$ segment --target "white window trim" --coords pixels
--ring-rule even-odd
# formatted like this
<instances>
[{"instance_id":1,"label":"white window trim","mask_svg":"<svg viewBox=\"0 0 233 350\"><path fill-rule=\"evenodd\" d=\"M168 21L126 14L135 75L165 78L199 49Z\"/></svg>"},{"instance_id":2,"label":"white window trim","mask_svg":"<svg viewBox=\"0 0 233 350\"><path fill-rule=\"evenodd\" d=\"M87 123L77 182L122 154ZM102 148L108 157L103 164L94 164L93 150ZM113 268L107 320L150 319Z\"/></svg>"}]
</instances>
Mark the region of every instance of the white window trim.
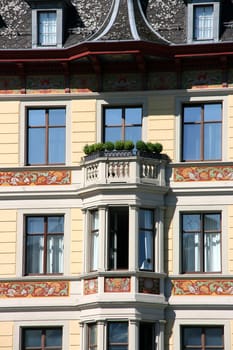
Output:
<instances>
[{"instance_id":1,"label":"white window trim","mask_svg":"<svg viewBox=\"0 0 233 350\"><path fill-rule=\"evenodd\" d=\"M189 2L187 6L187 39L188 43L195 43L219 41L219 32L220 12L220 1L218 0L204 0L206 1L200 0L189 0ZM195 40L194 37L194 7L198 5L213 5L213 21L214 25L213 26L213 39L199 40Z\"/></svg>"},{"instance_id":2,"label":"white window trim","mask_svg":"<svg viewBox=\"0 0 233 350\"><path fill-rule=\"evenodd\" d=\"M25 216L30 215L45 215L43 216L50 215L64 215L64 270L62 274L64 277L70 273L69 255L70 257L70 234L71 230L70 225L70 209L40 209L36 208L34 209L22 209L18 210L17 217L17 239L16 262L17 260L16 269L16 277L23 277L27 278L32 276L25 276L23 272L24 272L24 261L25 256L24 251L25 247L24 246L25 242L24 237L24 224ZM41 279L48 279L59 276L55 274L53 275L35 275Z\"/></svg>"},{"instance_id":3,"label":"white window trim","mask_svg":"<svg viewBox=\"0 0 233 350\"><path fill-rule=\"evenodd\" d=\"M224 330L224 349L229 349L231 348L230 339L231 341L230 323L227 321L218 320L216 315L216 318L212 319L201 319L201 317L198 318L200 319L191 319L189 318L180 320L176 319L173 330L174 338L174 349L181 349L181 340L182 342L181 335L181 327L190 326L204 326L208 327L209 326L223 326Z\"/></svg>"},{"instance_id":4,"label":"white window trim","mask_svg":"<svg viewBox=\"0 0 233 350\"><path fill-rule=\"evenodd\" d=\"M175 104L176 128L175 132L176 137L175 144L175 162L181 162L182 146L182 110L184 104L201 103L222 103L222 158L221 162L227 161L227 142L223 142L228 140L227 135L228 131L227 124L227 103L228 101L227 96L216 96L204 95L203 92L201 96L189 96L177 97ZM206 161L195 161L195 163L202 163ZM211 161L207 161L205 162L211 163ZM183 164L188 163L186 162L182 162Z\"/></svg>"},{"instance_id":5,"label":"white window trim","mask_svg":"<svg viewBox=\"0 0 233 350\"><path fill-rule=\"evenodd\" d=\"M115 107L123 107L127 106L128 107L137 105L142 107L142 135L141 139L144 141L148 140L147 139L147 119L149 118L146 118L147 114L147 105L146 98L138 97L139 96L125 98L121 96L117 98L110 97L112 98L107 98L104 100L99 100L97 101L96 116L97 133L96 138L97 138L96 142L102 142L103 140L103 108L108 106L110 107L114 106ZM101 120L101 122L98 121Z\"/></svg>"},{"instance_id":6,"label":"white window trim","mask_svg":"<svg viewBox=\"0 0 233 350\"><path fill-rule=\"evenodd\" d=\"M59 317L56 313L55 317L57 318L53 320L54 316L54 315L50 318L52 319L48 321L48 317L44 319L44 316L40 316L41 320L35 320L35 313L32 313L27 316L28 320L24 321L19 321L14 323L13 344L13 350L17 350L20 348L21 350L21 341L22 343L21 334L21 328L28 328L39 327L43 328L50 327L62 327L62 349L69 349L69 322L67 321L56 321ZM43 313L38 313L38 315L43 315Z\"/></svg>"},{"instance_id":7,"label":"white window trim","mask_svg":"<svg viewBox=\"0 0 233 350\"><path fill-rule=\"evenodd\" d=\"M227 206L219 206L201 205L199 200L196 206L179 206L176 210L174 216L173 235L173 244L174 250L173 248L174 275L178 275L187 276L194 275L190 273L182 273L182 255L181 232L181 226L180 219L181 213L210 212L221 212L221 220L222 224L221 231L221 265L222 271L218 274L223 276L228 274L228 260L227 247L228 243L227 238L228 240L227 229L228 225L227 224L227 214L228 216ZM210 275L216 276L216 273L203 273L194 273L195 277L201 278Z\"/></svg>"},{"instance_id":8,"label":"white window trim","mask_svg":"<svg viewBox=\"0 0 233 350\"><path fill-rule=\"evenodd\" d=\"M27 114L27 109L30 108L40 107L41 108L49 108L64 107L66 110L66 147L65 162L64 166L71 165L71 123L70 102L66 101L45 101L42 99L39 101L35 101L21 102L20 107L20 157L19 162L21 167L26 167L24 166L30 167L30 165L26 165L26 160L27 146L26 142L27 136L26 122ZM40 165L40 167L46 167L51 166L49 165ZM57 167L56 165L52 165L53 166ZM61 167L61 165L58 166Z\"/></svg>"},{"instance_id":9,"label":"white window trim","mask_svg":"<svg viewBox=\"0 0 233 350\"><path fill-rule=\"evenodd\" d=\"M51 8L46 7L46 8L41 7L41 8L32 9L32 48L39 48L43 49L45 48L47 49L51 47L56 47L61 48L63 43L63 9L61 8L55 8L51 7ZM56 12L57 17L56 24L56 45L50 46L39 45L39 36L38 29L39 31L38 14L40 12L52 12L50 11Z\"/></svg>"}]
</instances>

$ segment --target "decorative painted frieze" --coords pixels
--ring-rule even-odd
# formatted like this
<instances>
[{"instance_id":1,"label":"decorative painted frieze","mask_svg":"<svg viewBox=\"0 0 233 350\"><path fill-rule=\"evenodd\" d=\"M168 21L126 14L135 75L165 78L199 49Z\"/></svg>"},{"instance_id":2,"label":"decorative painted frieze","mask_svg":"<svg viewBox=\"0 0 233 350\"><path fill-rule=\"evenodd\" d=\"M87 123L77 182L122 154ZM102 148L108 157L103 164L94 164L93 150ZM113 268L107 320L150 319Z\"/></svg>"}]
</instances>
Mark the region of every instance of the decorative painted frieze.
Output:
<instances>
[{"instance_id":1,"label":"decorative painted frieze","mask_svg":"<svg viewBox=\"0 0 233 350\"><path fill-rule=\"evenodd\" d=\"M39 93L43 94L48 93L64 93L65 89L65 85L64 76L53 75L47 76L40 75L39 77L37 76L28 76L27 79L27 85L26 87L27 93L32 94Z\"/></svg>"},{"instance_id":2,"label":"decorative painted frieze","mask_svg":"<svg viewBox=\"0 0 233 350\"><path fill-rule=\"evenodd\" d=\"M105 278L105 282L104 289L105 292L130 292L131 287L130 284L130 278L128 277L123 277L119 278Z\"/></svg>"},{"instance_id":3,"label":"decorative painted frieze","mask_svg":"<svg viewBox=\"0 0 233 350\"><path fill-rule=\"evenodd\" d=\"M183 182L204 181L233 181L233 166L202 166L204 167L198 166L187 167L183 167L175 168L174 171L174 181L179 182Z\"/></svg>"},{"instance_id":4,"label":"decorative painted frieze","mask_svg":"<svg viewBox=\"0 0 233 350\"><path fill-rule=\"evenodd\" d=\"M0 283L0 298L17 298L38 297L65 297L69 296L69 281L45 281L35 282L31 281L29 282L4 282Z\"/></svg>"},{"instance_id":5,"label":"decorative painted frieze","mask_svg":"<svg viewBox=\"0 0 233 350\"><path fill-rule=\"evenodd\" d=\"M182 77L183 75L182 84L183 88L194 88L192 89L199 88L221 88L222 86L222 74L221 70L208 70L204 71L187 71L183 72Z\"/></svg>"},{"instance_id":6,"label":"decorative painted frieze","mask_svg":"<svg viewBox=\"0 0 233 350\"><path fill-rule=\"evenodd\" d=\"M140 293L149 294L160 294L160 281L159 279L147 278L139 278L139 291Z\"/></svg>"},{"instance_id":7,"label":"decorative painted frieze","mask_svg":"<svg viewBox=\"0 0 233 350\"><path fill-rule=\"evenodd\" d=\"M98 279L96 278L94 279L90 279L84 280L84 295L87 295L94 294L98 293Z\"/></svg>"},{"instance_id":8,"label":"decorative painted frieze","mask_svg":"<svg viewBox=\"0 0 233 350\"><path fill-rule=\"evenodd\" d=\"M187 295L200 295L215 296L232 295L233 297L233 280L206 280L202 279L200 280L173 280L172 283L173 295L178 295L182 296Z\"/></svg>"},{"instance_id":9,"label":"decorative painted frieze","mask_svg":"<svg viewBox=\"0 0 233 350\"><path fill-rule=\"evenodd\" d=\"M53 170L55 171L47 170L38 171L16 171L10 172L6 171L4 172L0 172L0 186L20 186L41 185L66 185L71 184L71 171L59 170Z\"/></svg>"}]
</instances>

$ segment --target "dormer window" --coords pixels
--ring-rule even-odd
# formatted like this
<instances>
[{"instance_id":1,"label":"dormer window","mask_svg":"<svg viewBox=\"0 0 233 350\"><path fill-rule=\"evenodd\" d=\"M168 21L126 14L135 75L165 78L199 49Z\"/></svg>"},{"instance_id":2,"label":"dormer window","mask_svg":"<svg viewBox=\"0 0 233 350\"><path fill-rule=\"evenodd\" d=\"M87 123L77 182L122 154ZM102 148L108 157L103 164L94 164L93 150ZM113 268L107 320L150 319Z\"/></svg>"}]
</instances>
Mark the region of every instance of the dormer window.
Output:
<instances>
[{"instance_id":1,"label":"dormer window","mask_svg":"<svg viewBox=\"0 0 233 350\"><path fill-rule=\"evenodd\" d=\"M188 42L191 43L191 42L196 43L208 41L216 41L219 39L220 1L218 0L205 0L207 1L199 0L189 0L188 3L187 29L188 38Z\"/></svg>"},{"instance_id":2,"label":"dormer window","mask_svg":"<svg viewBox=\"0 0 233 350\"><path fill-rule=\"evenodd\" d=\"M32 14L32 48L62 47L63 43L65 24L66 11L70 4L69 0L27 0L31 6Z\"/></svg>"},{"instance_id":3,"label":"dormer window","mask_svg":"<svg viewBox=\"0 0 233 350\"><path fill-rule=\"evenodd\" d=\"M38 45L41 46L55 46L57 43L57 15L56 11L38 11Z\"/></svg>"}]
</instances>

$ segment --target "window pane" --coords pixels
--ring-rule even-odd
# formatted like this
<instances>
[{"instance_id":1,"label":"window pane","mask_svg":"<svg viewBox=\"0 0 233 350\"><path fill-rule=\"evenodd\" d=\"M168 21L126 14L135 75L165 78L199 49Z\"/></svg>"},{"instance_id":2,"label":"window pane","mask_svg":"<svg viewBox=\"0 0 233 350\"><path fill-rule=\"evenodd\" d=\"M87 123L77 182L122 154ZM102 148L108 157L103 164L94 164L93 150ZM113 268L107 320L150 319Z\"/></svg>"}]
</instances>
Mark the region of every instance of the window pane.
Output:
<instances>
[{"instance_id":1,"label":"window pane","mask_svg":"<svg viewBox=\"0 0 233 350\"><path fill-rule=\"evenodd\" d=\"M187 345L194 346L200 346L201 344L201 342L202 328L196 327L190 328L192 327L186 327L188 328L184 328L183 335L183 342L185 346L189 346Z\"/></svg>"},{"instance_id":2,"label":"window pane","mask_svg":"<svg viewBox=\"0 0 233 350\"><path fill-rule=\"evenodd\" d=\"M45 110L41 109L33 109L28 111L28 125L29 127L38 126L45 126L46 121Z\"/></svg>"},{"instance_id":3,"label":"window pane","mask_svg":"<svg viewBox=\"0 0 233 350\"><path fill-rule=\"evenodd\" d=\"M220 214L205 214L204 219L205 231L215 230L220 231L221 229L221 218Z\"/></svg>"},{"instance_id":4,"label":"window pane","mask_svg":"<svg viewBox=\"0 0 233 350\"><path fill-rule=\"evenodd\" d=\"M139 350L154 350L155 348L154 329L154 324L146 323L142 323L140 324L139 335Z\"/></svg>"},{"instance_id":5,"label":"window pane","mask_svg":"<svg viewBox=\"0 0 233 350\"><path fill-rule=\"evenodd\" d=\"M151 210L144 209L140 209L139 216L139 224L140 228L153 229L154 223L153 215L153 211Z\"/></svg>"},{"instance_id":6,"label":"window pane","mask_svg":"<svg viewBox=\"0 0 233 350\"><path fill-rule=\"evenodd\" d=\"M65 161L65 128L50 128L49 131L49 163L64 163Z\"/></svg>"},{"instance_id":7,"label":"window pane","mask_svg":"<svg viewBox=\"0 0 233 350\"><path fill-rule=\"evenodd\" d=\"M66 110L64 109L50 109L49 112L49 125L52 126L65 126L66 120Z\"/></svg>"},{"instance_id":8,"label":"window pane","mask_svg":"<svg viewBox=\"0 0 233 350\"><path fill-rule=\"evenodd\" d=\"M26 272L35 274L38 273L43 273L43 266L44 246L44 240L42 236L28 236L27 239L27 243L26 248L27 252L26 253L26 260L27 264L26 268Z\"/></svg>"},{"instance_id":9,"label":"window pane","mask_svg":"<svg viewBox=\"0 0 233 350\"><path fill-rule=\"evenodd\" d=\"M63 244L63 236L58 236L52 235L54 236L48 236L47 245L47 273L62 273L63 271L63 249L64 251Z\"/></svg>"},{"instance_id":10,"label":"window pane","mask_svg":"<svg viewBox=\"0 0 233 350\"><path fill-rule=\"evenodd\" d=\"M204 120L205 122L210 121L221 121L222 117L222 108L221 104L207 104L205 105L204 106Z\"/></svg>"},{"instance_id":11,"label":"window pane","mask_svg":"<svg viewBox=\"0 0 233 350\"><path fill-rule=\"evenodd\" d=\"M125 140L130 140L134 142L135 145L138 140L141 140L141 126L136 126L132 127L126 127L125 132Z\"/></svg>"},{"instance_id":12,"label":"window pane","mask_svg":"<svg viewBox=\"0 0 233 350\"><path fill-rule=\"evenodd\" d=\"M207 160L216 160L221 159L221 146L222 142L221 137L221 124L217 123L213 123L209 124L205 124L204 129L204 159Z\"/></svg>"},{"instance_id":13,"label":"window pane","mask_svg":"<svg viewBox=\"0 0 233 350\"><path fill-rule=\"evenodd\" d=\"M109 324L109 342L112 343L123 343L128 342L128 323L124 322L118 322L120 323L114 322L110 323Z\"/></svg>"},{"instance_id":14,"label":"window pane","mask_svg":"<svg viewBox=\"0 0 233 350\"><path fill-rule=\"evenodd\" d=\"M97 328L96 324L91 324L93 325L89 325L89 349L93 349L97 347Z\"/></svg>"},{"instance_id":15,"label":"window pane","mask_svg":"<svg viewBox=\"0 0 233 350\"><path fill-rule=\"evenodd\" d=\"M121 125L122 123L122 110L120 107L119 109L115 108L107 108L109 109L105 109L105 125L108 126L117 125Z\"/></svg>"},{"instance_id":16,"label":"window pane","mask_svg":"<svg viewBox=\"0 0 233 350\"><path fill-rule=\"evenodd\" d=\"M209 346L223 346L223 330L222 328L218 328L215 327L211 328L207 328L205 333L206 335L206 345Z\"/></svg>"},{"instance_id":17,"label":"window pane","mask_svg":"<svg viewBox=\"0 0 233 350\"><path fill-rule=\"evenodd\" d=\"M220 272L221 270L221 262L220 241L220 234L216 234L210 233L212 234L205 234L204 250L205 254L204 256L205 262L205 267L204 265L205 272Z\"/></svg>"},{"instance_id":18,"label":"window pane","mask_svg":"<svg viewBox=\"0 0 233 350\"><path fill-rule=\"evenodd\" d=\"M201 107L199 106L190 106L188 107L184 107L184 121L185 123L189 123L200 122L201 120Z\"/></svg>"},{"instance_id":19,"label":"window pane","mask_svg":"<svg viewBox=\"0 0 233 350\"><path fill-rule=\"evenodd\" d=\"M136 108L126 108L125 111L125 121L126 125L129 124L142 124L142 108L138 107L134 107Z\"/></svg>"},{"instance_id":20,"label":"window pane","mask_svg":"<svg viewBox=\"0 0 233 350\"><path fill-rule=\"evenodd\" d=\"M40 128L36 128L34 129L29 129L28 132L28 163L31 164L44 164L45 162L45 129Z\"/></svg>"},{"instance_id":21,"label":"window pane","mask_svg":"<svg viewBox=\"0 0 233 350\"><path fill-rule=\"evenodd\" d=\"M187 124L189 125L184 125L183 146L183 160L199 160L200 158L200 149L201 145L200 132L201 130L200 125L192 124L191 125Z\"/></svg>"},{"instance_id":22,"label":"window pane","mask_svg":"<svg viewBox=\"0 0 233 350\"><path fill-rule=\"evenodd\" d=\"M42 45L56 45L56 12L41 12L37 15L39 15L39 44Z\"/></svg>"},{"instance_id":23,"label":"window pane","mask_svg":"<svg viewBox=\"0 0 233 350\"><path fill-rule=\"evenodd\" d=\"M58 328L57 329L53 328L55 329L47 329L46 332L46 346L52 346L50 347L58 346L62 346L62 329Z\"/></svg>"},{"instance_id":24,"label":"window pane","mask_svg":"<svg viewBox=\"0 0 233 350\"><path fill-rule=\"evenodd\" d=\"M48 217L48 233L63 233L64 231L64 217L59 216L57 217Z\"/></svg>"},{"instance_id":25,"label":"window pane","mask_svg":"<svg viewBox=\"0 0 233 350\"><path fill-rule=\"evenodd\" d=\"M199 214L184 214L183 217L183 230L186 231L200 231L201 228L200 223L201 218Z\"/></svg>"},{"instance_id":26,"label":"window pane","mask_svg":"<svg viewBox=\"0 0 233 350\"><path fill-rule=\"evenodd\" d=\"M198 234L193 234L189 233L187 234L183 233L183 272L199 272L200 270L200 246L201 248L200 235Z\"/></svg>"},{"instance_id":27,"label":"window pane","mask_svg":"<svg viewBox=\"0 0 233 350\"><path fill-rule=\"evenodd\" d=\"M25 347L40 347L41 345L41 339L42 331L39 329L25 329L24 332L24 343Z\"/></svg>"},{"instance_id":28,"label":"window pane","mask_svg":"<svg viewBox=\"0 0 233 350\"><path fill-rule=\"evenodd\" d=\"M199 40L208 39L212 39L213 37L213 7L214 6L211 5L207 6L195 6L194 9L195 32L195 39Z\"/></svg>"},{"instance_id":29,"label":"window pane","mask_svg":"<svg viewBox=\"0 0 233 350\"><path fill-rule=\"evenodd\" d=\"M119 127L113 127L109 128L106 128L105 131L105 140L103 141L107 142L105 141L110 141L114 142L118 140L121 140L122 138L122 129Z\"/></svg>"},{"instance_id":30,"label":"window pane","mask_svg":"<svg viewBox=\"0 0 233 350\"><path fill-rule=\"evenodd\" d=\"M27 233L29 234L33 234L44 233L44 217L27 217Z\"/></svg>"},{"instance_id":31,"label":"window pane","mask_svg":"<svg viewBox=\"0 0 233 350\"><path fill-rule=\"evenodd\" d=\"M146 232L140 231L139 236L139 268L145 270L152 270L153 268L153 236L152 232Z\"/></svg>"}]
</instances>

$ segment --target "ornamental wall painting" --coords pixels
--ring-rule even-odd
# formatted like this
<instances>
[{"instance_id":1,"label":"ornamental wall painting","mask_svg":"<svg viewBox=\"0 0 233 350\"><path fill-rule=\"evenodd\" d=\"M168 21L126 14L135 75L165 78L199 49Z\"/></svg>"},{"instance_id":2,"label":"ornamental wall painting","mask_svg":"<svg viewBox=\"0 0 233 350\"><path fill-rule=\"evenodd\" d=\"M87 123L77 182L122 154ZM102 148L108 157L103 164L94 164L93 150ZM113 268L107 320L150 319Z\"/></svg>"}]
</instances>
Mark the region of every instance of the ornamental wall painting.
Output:
<instances>
[{"instance_id":1,"label":"ornamental wall painting","mask_svg":"<svg viewBox=\"0 0 233 350\"><path fill-rule=\"evenodd\" d=\"M1 76L0 83L0 94L20 94L21 92L21 83L20 79L16 76Z\"/></svg>"},{"instance_id":2,"label":"ornamental wall painting","mask_svg":"<svg viewBox=\"0 0 233 350\"><path fill-rule=\"evenodd\" d=\"M200 167L195 166L191 167L184 167L174 168L174 173L173 177L175 182L185 182L206 181L233 181L233 166L206 166Z\"/></svg>"},{"instance_id":3,"label":"ornamental wall painting","mask_svg":"<svg viewBox=\"0 0 233 350\"><path fill-rule=\"evenodd\" d=\"M98 90L97 77L94 75L90 75L92 74L87 75L81 74L83 75L72 75L72 77L70 79L70 91L73 93L78 93L93 92Z\"/></svg>"},{"instance_id":4,"label":"ornamental wall painting","mask_svg":"<svg viewBox=\"0 0 233 350\"><path fill-rule=\"evenodd\" d=\"M104 291L107 292L130 292L130 281L131 281L129 277L124 277L120 278L105 278Z\"/></svg>"},{"instance_id":5,"label":"ornamental wall painting","mask_svg":"<svg viewBox=\"0 0 233 350\"><path fill-rule=\"evenodd\" d=\"M27 93L31 94L44 93L42 94L51 93L64 93L65 91L65 79L63 75L60 76L56 75L41 75L39 76L28 76L27 78L26 89Z\"/></svg>"},{"instance_id":6,"label":"ornamental wall painting","mask_svg":"<svg viewBox=\"0 0 233 350\"><path fill-rule=\"evenodd\" d=\"M140 75L134 74L112 74L110 75L106 75L104 76L103 85L103 90L106 91L132 91L141 90L142 86L142 81L140 77Z\"/></svg>"},{"instance_id":7,"label":"ornamental wall painting","mask_svg":"<svg viewBox=\"0 0 233 350\"><path fill-rule=\"evenodd\" d=\"M182 75L182 87L185 88L189 89L202 88L221 88L222 86L222 71L220 70L212 70L200 71L196 70L198 71L184 71Z\"/></svg>"},{"instance_id":8,"label":"ornamental wall painting","mask_svg":"<svg viewBox=\"0 0 233 350\"><path fill-rule=\"evenodd\" d=\"M139 278L139 293L150 294L160 294L160 281L159 279L145 278Z\"/></svg>"},{"instance_id":9,"label":"ornamental wall painting","mask_svg":"<svg viewBox=\"0 0 233 350\"><path fill-rule=\"evenodd\" d=\"M69 281L46 281L34 282L31 281L27 282L0 282L0 298L19 298L40 297L65 297L69 296Z\"/></svg>"},{"instance_id":10,"label":"ornamental wall painting","mask_svg":"<svg viewBox=\"0 0 233 350\"><path fill-rule=\"evenodd\" d=\"M6 172L0 172L0 186L18 186L45 185L67 185L71 184L71 171L59 170L54 171L28 171Z\"/></svg>"},{"instance_id":11,"label":"ornamental wall painting","mask_svg":"<svg viewBox=\"0 0 233 350\"><path fill-rule=\"evenodd\" d=\"M233 295L233 280L206 280L202 279L204 280L173 280L172 283L173 287L172 290L172 294L178 296L194 296L196 295L201 296L199 295L206 296L216 296Z\"/></svg>"},{"instance_id":12,"label":"ornamental wall painting","mask_svg":"<svg viewBox=\"0 0 233 350\"><path fill-rule=\"evenodd\" d=\"M84 280L84 295L87 295L94 294L98 293L98 279L96 278L92 279L90 279Z\"/></svg>"},{"instance_id":13,"label":"ornamental wall painting","mask_svg":"<svg viewBox=\"0 0 233 350\"><path fill-rule=\"evenodd\" d=\"M150 90L163 90L176 89L177 87L176 73L174 72L155 72L157 73L152 73L149 75L148 88Z\"/></svg>"}]
</instances>

